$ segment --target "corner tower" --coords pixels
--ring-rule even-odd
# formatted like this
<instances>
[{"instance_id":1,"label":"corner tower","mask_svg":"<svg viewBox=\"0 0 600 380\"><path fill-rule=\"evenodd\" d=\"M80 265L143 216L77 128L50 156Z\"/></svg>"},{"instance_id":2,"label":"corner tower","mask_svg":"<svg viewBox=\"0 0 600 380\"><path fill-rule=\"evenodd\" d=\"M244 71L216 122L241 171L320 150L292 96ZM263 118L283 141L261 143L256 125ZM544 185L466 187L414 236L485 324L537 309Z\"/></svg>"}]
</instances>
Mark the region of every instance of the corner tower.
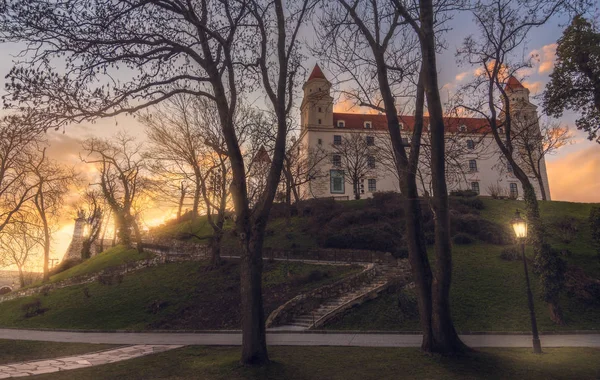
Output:
<instances>
[{"instance_id":1,"label":"corner tower","mask_svg":"<svg viewBox=\"0 0 600 380\"><path fill-rule=\"evenodd\" d=\"M318 64L316 64L307 80L303 86L304 96L301 106L301 124L302 130L312 127L333 127L333 99L330 94L331 84L324 75Z\"/></svg>"}]
</instances>

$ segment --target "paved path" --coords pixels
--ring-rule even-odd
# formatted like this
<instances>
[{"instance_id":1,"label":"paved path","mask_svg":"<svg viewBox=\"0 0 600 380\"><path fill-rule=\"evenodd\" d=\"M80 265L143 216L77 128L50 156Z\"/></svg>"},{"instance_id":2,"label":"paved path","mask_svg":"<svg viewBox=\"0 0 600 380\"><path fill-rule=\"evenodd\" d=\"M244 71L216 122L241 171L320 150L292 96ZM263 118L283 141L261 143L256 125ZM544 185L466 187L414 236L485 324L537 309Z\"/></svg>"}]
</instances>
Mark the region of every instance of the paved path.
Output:
<instances>
[{"instance_id":1,"label":"paved path","mask_svg":"<svg viewBox=\"0 0 600 380\"><path fill-rule=\"evenodd\" d=\"M0 365L0 379L16 377L20 377L64 371L111 363L143 356L150 354L161 352L181 347L181 345L136 345L127 347L68 357L10 364Z\"/></svg>"},{"instance_id":2,"label":"paved path","mask_svg":"<svg viewBox=\"0 0 600 380\"><path fill-rule=\"evenodd\" d=\"M0 329L0 338L5 339L67 342L139 345L199 345L232 346L241 345L241 334L237 332L228 333L96 333ZM419 347L421 342L421 335L374 333L370 334L358 333L308 333L278 332L276 333L267 333L267 341L268 345L329 346L395 347ZM461 337L466 344L472 347L531 347L531 337L527 335L462 335ZM575 334L553 335L542 335L540 339L543 347L595 347L600 348L600 334Z\"/></svg>"}]
</instances>

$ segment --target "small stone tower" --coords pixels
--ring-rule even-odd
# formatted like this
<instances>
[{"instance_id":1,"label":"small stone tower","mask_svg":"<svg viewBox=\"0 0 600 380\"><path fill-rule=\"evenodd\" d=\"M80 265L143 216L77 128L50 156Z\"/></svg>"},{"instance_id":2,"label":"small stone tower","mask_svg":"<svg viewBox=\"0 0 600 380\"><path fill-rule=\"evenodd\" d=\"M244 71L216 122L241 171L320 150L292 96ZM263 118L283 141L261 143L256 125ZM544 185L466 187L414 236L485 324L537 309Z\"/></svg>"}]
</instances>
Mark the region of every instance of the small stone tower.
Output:
<instances>
[{"instance_id":1,"label":"small stone tower","mask_svg":"<svg viewBox=\"0 0 600 380\"><path fill-rule=\"evenodd\" d=\"M331 84L325 77L317 63L308 79L303 86L304 96L301 106L301 125L303 130L309 127L333 127L333 99L330 94Z\"/></svg>"},{"instance_id":2,"label":"small stone tower","mask_svg":"<svg viewBox=\"0 0 600 380\"><path fill-rule=\"evenodd\" d=\"M86 221L84 213L82 210L78 210L77 217L75 220L74 230L72 240L63 258L63 261L70 259L81 259L82 255L83 244L85 237L85 229Z\"/></svg>"}]
</instances>

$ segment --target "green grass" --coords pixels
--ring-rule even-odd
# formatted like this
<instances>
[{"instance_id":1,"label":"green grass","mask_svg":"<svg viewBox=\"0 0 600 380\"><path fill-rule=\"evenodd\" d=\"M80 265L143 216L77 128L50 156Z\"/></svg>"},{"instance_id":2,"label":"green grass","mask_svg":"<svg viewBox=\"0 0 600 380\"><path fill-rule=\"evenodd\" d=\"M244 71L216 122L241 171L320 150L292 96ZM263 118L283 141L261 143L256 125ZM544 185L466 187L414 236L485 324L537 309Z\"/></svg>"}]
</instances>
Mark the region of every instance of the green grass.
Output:
<instances>
[{"instance_id":1,"label":"green grass","mask_svg":"<svg viewBox=\"0 0 600 380\"><path fill-rule=\"evenodd\" d=\"M211 348L192 346L155 355L101 366L39 376L38 379L126 379L130 380L155 378L166 379L245 380L276 379L297 380L320 379L345 380L414 379L575 379L581 380L596 379L600 376L600 350L584 348L562 348L546 349L544 355L534 355L527 349L486 349L461 357L427 356L415 349L409 348L325 347L270 347L271 366L260 369L245 368L239 365L240 348L218 347Z\"/></svg>"},{"instance_id":2,"label":"green grass","mask_svg":"<svg viewBox=\"0 0 600 380\"><path fill-rule=\"evenodd\" d=\"M596 278L600 278L600 261L592 243L588 219L593 206L599 207L600 204L551 201L540 201L539 203L541 216L546 228L548 242L555 248L561 250L568 249L573 255L565 257L568 263L579 266L589 275ZM483 198L485 209L481 211L481 215L487 219L499 223L508 224L513 217L516 209L524 209L524 201L508 200L496 200ZM569 243L565 243L559 240L552 229L552 223L566 216L575 217L579 223L579 228L573 240Z\"/></svg>"},{"instance_id":3,"label":"green grass","mask_svg":"<svg viewBox=\"0 0 600 380\"><path fill-rule=\"evenodd\" d=\"M215 270L207 270L207 263L185 262L167 264L134 272L124 277L121 283L103 285L98 282L58 289L45 296L27 297L4 302L0 310L0 327L88 329L122 329L137 330L158 328L163 329L224 329L239 328L240 317L239 265L234 262L229 262ZM363 268L354 266L329 266L279 262L271 263L266 262L264 272L264 305L267 314L299 293L337 280ZM42 308L46 310L43 314L24 319L23 305L31 302L36 298L40 299ZM321 270L325 274L316 282L303 281L310 272Z\"/></svg>"},{"instance_id":4,"label":"green grass","mask_svg":"<svg viewBox=\"0 0 600 380\"><path fill-rule=\"evenodd\" d=\"M76 266L55 275L50 278L51 282L61 281L71 277L93 273L95 273L107 268L121 265L131 261L135 261L145 259L151 257L151 253L145 252L140 254L136 249L127 249L122 246L116 246L105 251L87 260Z\"/></svg>"},{"instance_id":5,"label":"green grass","mask_svg":"<svg viewBox=\"0 0 600 380\"><path fill-rule=\"evenodd\" d=\"M61 357L82 354L118 347L114 345L100 344L68 343L31 341L8 340L0 339L0 365L4 364L27 361Z\"/></svg>"},{"instance_id":6,"label":"green grass","mask_svg":"<svg viewBox=\"0 0 600 380\"><path fill-rule=\"evenodd\" d=\"M454 270L451 292L451 303L454 321L459 331L530 331L530 324L526 296L522 261L505 261L499 258L501 246L486 245L454 246L453 257ZM419 330L417 317L407 318L402 315L398 306L398 294L388 293L381 297L363 304L336 322L329 324L326 328L346 330L393 330L410 331ZM549 311L537 296L540 292L538 279L530 272L532 289L535 299L538 327L541 331L596 330L600 329L600 308L587 305L573 298L564 296L561 301L567 326L558 326L551 321Z\"/></svg>"},{"instance_id":7,"label":"green grass","mask_svg":"<svg viewBox=\"0 0 600 380\"><path fill-rule=\"evenodd\" d=\"M190 238L194 241L207 242L213 233L213 229L209 223L206 215L201 215L192 220L190 220L175 224L164 225L151 229L150 234L157 238L170 238L184 234L192 234L197 236ZM224 228L230 230L233 226L232 222L228 220L225 224Z\"/></svg>"}]
</instances>

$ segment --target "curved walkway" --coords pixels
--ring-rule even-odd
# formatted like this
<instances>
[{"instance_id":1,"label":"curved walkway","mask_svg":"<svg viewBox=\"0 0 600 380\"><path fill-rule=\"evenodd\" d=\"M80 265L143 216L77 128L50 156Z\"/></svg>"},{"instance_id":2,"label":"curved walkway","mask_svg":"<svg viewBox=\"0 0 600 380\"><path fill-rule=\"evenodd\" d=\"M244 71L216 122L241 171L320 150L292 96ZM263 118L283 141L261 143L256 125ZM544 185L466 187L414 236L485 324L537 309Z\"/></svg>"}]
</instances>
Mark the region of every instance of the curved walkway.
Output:
<instances>
[{"instance_id":1,"label":"curved walkway","mask_svg":"<svg viewBox=\"0 0 600 380\"><path fill-rule=\"evenodd\" d=\"M136 345L132 346L67 357L0 365L0 379L15 377L21 377L58 372L117 362L182 347L181 345Z\"/></svg>"},{"instance_id":2,"label":"curved walkway","mask_svg":"<svg viewBox=\"0 0 600 380\"><path fill-rule=\"evenodd\" d=\"M140 345L194 345L217 346L236 346L241 345L241 335L239 331L223 332L201 332L197 333L189 332L148 332L140 333L118 332L82 332L0 329L0 339L93 343ZM422 335L414 334L386 333L306 332L268 332L266 342L270 345L301 346L351 346L374 347L420 347ZM461 339L471 347L531 347L531 336L522 334L475 334L473 335L461 335ZM544 334L540 338L543 347L595 347L600 348L600 334L567 334Z\"/></svg>"}]
</instances>

